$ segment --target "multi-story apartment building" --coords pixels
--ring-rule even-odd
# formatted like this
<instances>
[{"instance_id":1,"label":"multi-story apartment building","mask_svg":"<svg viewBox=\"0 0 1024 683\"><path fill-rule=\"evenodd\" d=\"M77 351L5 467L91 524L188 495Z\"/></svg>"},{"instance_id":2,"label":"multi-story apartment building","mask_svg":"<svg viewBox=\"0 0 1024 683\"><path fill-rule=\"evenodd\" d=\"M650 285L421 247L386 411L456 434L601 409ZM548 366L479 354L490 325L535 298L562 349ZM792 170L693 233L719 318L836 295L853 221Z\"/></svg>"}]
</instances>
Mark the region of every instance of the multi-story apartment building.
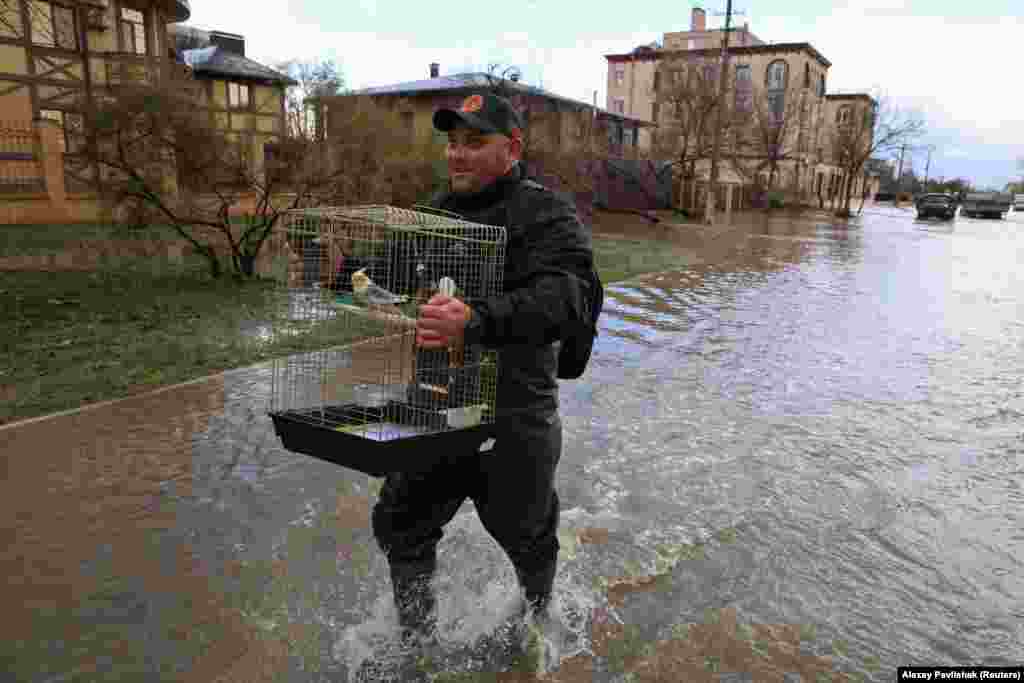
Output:
<instances>
[{"instance_id":1,"label":"multi-story apartment building","mask_svg":"<svg viewBox=\"0 0 1024 683\"><path fill-rule=\"evenodd\" d=\"M27 209L12 213L31 223L34 210L44 216L48 192L59 184L61 200L78 201L67 216L88 220L96 217L95 188L98 169L79 158L85 105L103 94L107 87L126 82L156 83L171 79L200 84L200 106L208 106L225 128L249 135L249 139L282 130L284 88L293 81L244 57L244 42L240 52L228 35L218 45L185 61L174 48L173 26L190 18L190 0L0 0L0 119L26 142L39 137L39 126L33 123L42 119L56 123L60 131L56 149L46 148L44 160L37 144L0 142L0 202L21 202ZM54 166L64 168L59 180L52 171ZM24 177L35 173L39 178Z\"/></svg>"},{"instance_id":2,"label":"multi-story apartment building","mask_svg":"<svg viewBox=\"0 0 1024 683\"><path fill-rule=\"evenodd\" d=\"M832 125L837 121L838 107L827 94L827 79L831 62L809 43L767 43L751 33L747 25L731 33L728 86L733 93L761 98L761 103L780 116L796 116L798 121L788 121L780 146L786 151L774 172L767 168L750 178L732 164L723 162L720 166L720 181L737 186L773 184L809 199L813 194L829 198L829 187L838 190L841 173L829 155ZM655 132L663 137L677 122L673 111L664 105L666 92L673 84L661 82L673 65L697 65L713 69L716 77L710 80L712 93L717 92L723 30L707 30L703 9L693 9L689 31L664 34L661 45L639 47L628 53L607 55L607 106L610 111L655 123L657 128L641 129L640 149L652 150ZM696 165L697 175L707 178L711 160L703 158ZM727 135L722 156L729 157L731 135ZM746 159L745 168L759 167L756 159ZM871 100L867 95L849 96Z\"/></svg>"},{"instance_id":3,"label":"multi-story apartment building","mask_svg":"<svg viewBox=\"0 0 1024 683\"><path fill-rule=\"evenodd\" d=\"M823 166L834 169L843 165L840 157L845 153L852 152L865 161L861 174L854 184L853 196L858 196L862 193L871 196L878 192L881 180L881 171L870 158L874 141L872 134L874 118L877 114L878 103L869 95L863 93L827 94L823 128L825 135L820 153ZM839 189L826 189L822 185L825 181L824 174L818 178L814 193L830 196ZM844 175L840 167L833 182L838 183Z\"/></svg>"}]
</instances>

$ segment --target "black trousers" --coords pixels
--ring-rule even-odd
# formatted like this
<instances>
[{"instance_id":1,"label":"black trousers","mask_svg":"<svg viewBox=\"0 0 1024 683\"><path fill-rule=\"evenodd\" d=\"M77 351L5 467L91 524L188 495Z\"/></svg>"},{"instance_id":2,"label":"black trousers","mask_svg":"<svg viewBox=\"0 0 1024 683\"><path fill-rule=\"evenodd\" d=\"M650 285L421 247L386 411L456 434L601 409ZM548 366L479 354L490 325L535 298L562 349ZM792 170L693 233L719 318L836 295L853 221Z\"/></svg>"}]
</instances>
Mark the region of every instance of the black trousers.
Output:
<instances>
[{"instance_id":1,"label":"black trousers","mask_svg":"<svg viewBox=\"0 0 1024 683\"><path fill-rule=\"evenodd\" d=\"M536 608L543 608L551 594L559 549L557 537L560 503L554 488L555 471L561 454L562 426L557 414L549 417L533 416L502 421L496 428L494 446L489 452L451 454L437 467L417 475L388 474L372 514L372 526L377 543L388 560L401 625L418 627L432 610L435 601L427 585L436 568L436 548L443 535L443 529L468 497L474 502L483 526L508 555L527 598Z\"/></svg>"}]
</instances>

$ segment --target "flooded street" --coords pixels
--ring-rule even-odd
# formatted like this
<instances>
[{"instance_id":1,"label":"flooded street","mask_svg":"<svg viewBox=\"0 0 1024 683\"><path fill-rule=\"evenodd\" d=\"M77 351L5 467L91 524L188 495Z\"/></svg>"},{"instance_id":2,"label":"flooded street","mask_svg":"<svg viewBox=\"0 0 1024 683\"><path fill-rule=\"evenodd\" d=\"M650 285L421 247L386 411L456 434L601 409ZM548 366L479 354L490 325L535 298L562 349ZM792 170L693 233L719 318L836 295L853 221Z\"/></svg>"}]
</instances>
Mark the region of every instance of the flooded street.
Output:
<instances>
[{"instance_id":1,"label":"flooded street","mask_svg":"<svg viewBox=\"0 0 1024 683\"><path fill-rule=\"evenodd\" d=\"M586 378L561 385L565 442L557 483L563 509L556 627L549 638L557 660L549 681L710 681L745 672L768 682L799 671L805 679L892 681L896 665L1019 665L1024 651L1024 214L1010 213L1004 221L958 218L952 223L916 222L911 211L870 206L848 224L823 214L747 216L731 228L650 229L661 239L671 235L681 255L680 269L608 286L601 333ZM386 562L373 541L368 518L380 481L283 450L266 415L271 370L264 366L75 414L0 429L0 513L6 521L0 565L7 579L0 596L8 611L0 633L0 670L31 683L75 681L338 681L347 677L395 626ZM514 605L515 578L511 566L466 502L439 547L439 608L446 671L487 671L485 640Z\"/></svg>"}]
</instances>

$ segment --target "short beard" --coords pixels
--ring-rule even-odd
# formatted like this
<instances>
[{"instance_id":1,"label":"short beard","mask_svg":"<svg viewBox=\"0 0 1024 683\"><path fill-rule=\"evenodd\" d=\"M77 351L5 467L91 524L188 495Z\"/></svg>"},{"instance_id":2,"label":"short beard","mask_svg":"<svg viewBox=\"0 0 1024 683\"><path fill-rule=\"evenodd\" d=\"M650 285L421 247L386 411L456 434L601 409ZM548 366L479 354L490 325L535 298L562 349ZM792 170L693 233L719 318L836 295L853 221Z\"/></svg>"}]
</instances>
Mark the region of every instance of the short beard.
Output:
<instances>
[{"instance_id":1,"label":"short beard","mask_svg":"<svg viewBox=\"0 0 1024 683\"><path fill-rule=\"evenodd\" d=\"M450 180L449 183L449 189L454 194L465 196L476 194L479 190L479 188L475 187L475 182L467 187L465 186L457 188L454 182Z\"/></svg>"}]
</instances>

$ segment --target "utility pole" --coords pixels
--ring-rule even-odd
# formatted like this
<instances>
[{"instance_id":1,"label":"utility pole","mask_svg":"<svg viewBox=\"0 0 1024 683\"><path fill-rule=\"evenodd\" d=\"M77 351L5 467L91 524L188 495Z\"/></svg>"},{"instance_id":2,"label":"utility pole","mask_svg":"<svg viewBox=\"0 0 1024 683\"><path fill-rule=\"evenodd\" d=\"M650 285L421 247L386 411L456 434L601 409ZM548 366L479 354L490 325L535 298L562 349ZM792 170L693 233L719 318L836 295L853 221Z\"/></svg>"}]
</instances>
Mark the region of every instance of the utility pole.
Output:
<instances>
[{"instance_id":1,"label":"utility pole","mask_svg":"<svg viewBox=\"0 0 1024 683\"><path fill-rule=\"evenodd\" d=\"M900 153L899 162L896 180L896 193L895 206L898 207L899 203L900 193L902 189L902 175L904 156L906 145L905 143L900 146Z\"/></svg>"},{"instance_id":2,"label":"utility pole","mask_svg":"<svg viewBox=\"0 0 1024 683\"><path fill-rule=\"evenodd\" d=\"M718 184L719 162L723 122L723 111L725 107L728 75L729 44L731 31L732 5L732 0L727 0L727 6L725 16L725 28L722 41L721 68L719 83L718 104L716 110L716 124L714 136L705 219L705 223L713 225L716 209L716 196Z\"/></svg>"},{"instance_id":3,"label":"utility pole","mask_svg":"<svg viewBox=\"0 0 1024 683\"><path fill-rule=\"evenodd\" d=\"M928 153L924 181L924 192L928 191L927 187L928 183L929 172L930 164L930 160L933 149L932 144L927 146Z\"/></svg>"}]
</instances>

